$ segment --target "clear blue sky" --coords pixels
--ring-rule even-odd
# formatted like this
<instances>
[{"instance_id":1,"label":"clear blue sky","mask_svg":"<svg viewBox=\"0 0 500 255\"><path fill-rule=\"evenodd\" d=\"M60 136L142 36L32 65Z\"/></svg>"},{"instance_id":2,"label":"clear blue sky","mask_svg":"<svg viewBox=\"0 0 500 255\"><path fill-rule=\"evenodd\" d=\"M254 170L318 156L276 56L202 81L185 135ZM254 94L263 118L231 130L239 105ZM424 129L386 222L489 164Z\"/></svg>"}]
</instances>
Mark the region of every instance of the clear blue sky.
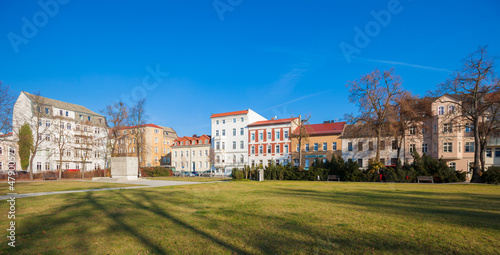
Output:
<instances>
[{"instance_id":1,"label":"clear blue sky","mask_svg":"<svg viewBox=\"0 0 500 255\"><path fill-rule=\"evenodd\" d=\"M5 0L0 3L1 27L0 52L2 59L0 66L0 79L16 91L40 92L42 96L83 105L97 112L123 96L146 92L148 114L152 123L173 127L179 135L210 134L210 114L251 108L268 119L277 114L279 118L308 114L312 115L311 123L343 118L344 114L358 111L356 106L348 102L347 81L354 80L376 68L383 70L393 67L403 80L403 87L417 94L423 95L448 77L450 71L460 67L462 59L482 45L488 45L491 55L500 55L500 1L437 1L403 0L397 5L391 1L350 1L344 4L337 1L298 1L218 0L219 12L213 7L214 0L156 1L60 1L68 3L48 6L48 11L36 1ZM357 41L358 49L349 63L340 48L342 42L356 47L356 26L364 32L368 24L370 31L369 42ZM143 80L151 76L147 70L158 68L161 73L157 85L155 79ZM379 22L372 13L390 13L390 21L383 14Z\"/></svg>"}]
</instances>

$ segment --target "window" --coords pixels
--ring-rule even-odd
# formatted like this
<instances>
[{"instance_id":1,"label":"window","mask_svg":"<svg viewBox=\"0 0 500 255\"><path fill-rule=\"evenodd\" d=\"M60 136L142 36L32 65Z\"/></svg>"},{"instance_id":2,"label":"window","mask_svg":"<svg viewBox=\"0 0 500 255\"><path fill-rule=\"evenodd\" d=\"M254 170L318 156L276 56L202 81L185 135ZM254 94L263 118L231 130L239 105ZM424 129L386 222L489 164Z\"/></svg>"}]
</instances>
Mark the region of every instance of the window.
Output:
<instances>
[{"instance_id":1,"label":"window","mask_svg":"<svg viewBox=\"0 0 500 255\"><path fill-rule=\"evenodd\" d=\"M225 129L223 129L222 132L222 136L225 136Z\"/></svg>"},{"instance_id":2,"label":"window","mask_svg":"<svg viewBox=\"0 0 500 255\"><path fill-rule=\"evenodd\" d=\"M216 136L219 136L219 130L216 130Z\"/></svg>"},{"instance_id":3,"label":"window","mask_svg":"<svg viewBox=\"0 0 500 255\"><path fill-rule=\"evenodd\" d=\"M220 142L216 142L216 149L219 150L220 148Z\"/></svg>"},{"instance_id":4,"label":"window","mask_svg":"<svg viewBox=\"0 0 500 255\"><path fill-rule=\"evenodd\" d=\"M236 118L233 118L233 123L236 123Z\"/></svg>"},{"instance_id":5,"label":"window","mask_svg":"<svg viewBox=\"0 0 500 255\"><path fill-rule=\"evenodd\" d=\"M305 147L305 151L308 152L309 152L309 144L306 144Z\"/></svg>"},{"instance_id":6,"label":"window","mask_svg":"<svg viewBox=\"0 0 500 255\"><path fill-rule=\"evenodd\" d=\"M45 108L45 114L49 114L50 113L50 109L49 108Z\"/></svg>"},{"instance_id":7,"label":"window","mask_svg":"<svg viewBox=\"0 0 500 255\"><path fill-rule=\"evenodd\" d=\"M267 139L269 140L273 139L272 138L271 132L267 132Z\"/></svg>"},{"instance_id":8,"label":"window","mask_svg":"<svg viewBox=\"0 0 500 255\"><path fill-rule=\"evenodd\" d=\"M289 146L290 145L286 144L284 146L284 153L289 153Z\"/></svg>"},{"instance_id":9,"label":"window","mask_svg":"<svg viewBox=\"0 0 500 255\"><path fill-rule=\"evenodd\" d=\"M409 148L409 152L411 153L416 151L416 144L410 144Z\"/></svg>"},{"instance_id":10,"label":"window","mask_svg":"<svg viewBox=\"0 0 500 255\"><path fill-rule=\"evenodd\" d=\"M60 110L59 115L62 116L63 114L63 110Z\"/></svg>"},{"instance_id":11,"label":"window","mask_svg":"<svg viewBox=\"0 0 500 255\"><path fill-rule=\"evenodd\" d=\"M428 151L428 145L426 144L422 144L422 153L427 153Z\"/></svg>"},{"instance_id":12,"label":"window","mask_svg":"<svg viewBox=\"0 0 500 255\"><path fill-rule=\"evenodd\" d=\"M50 121L46 121L46 127L50 127Z\"/></svg>"},{"instance_id":13,"label":"window","mask_svg":"<svg viewBox=\"0 0 500 255\"><path fill-rule=\"evenodd\" d=\"M443 129L443 133L452 133L452 124L450 123L446 123L445 125L444 123Z\"/></svg>"},{"instance_id":14,"label":"window","mask_svg":"<svg viewBox=\"0 0 500 255\"><path fill-rule=\"evenodd\" d=\"M219 125L219 120L216 120L216 124Z\"/></svg>"},{"instance_id":15,"label":"window","mask_svg":"<svg viewBox=\"0 0 500 255\"><path fill-rule=\"evenodd\" d=\"M439 106L438 109L438 115L443 115L444 113L444 106Z\"/></svg>"},{"instance_id":16,"label":"window","mask_svg":"<svg viewBox=\"0 0 500 255\"><path fill-rule=\"evenodd\" d=\"M166 139L163 139L163 143L165 146L166 143Z\"/></svg>"},{"instance_id":17,"label":"window","mask_svg":"<svg viewBox=\"0 0 500 255\"><path fill-rule=\"evenodd\" d=\"M289 134L288 131L284 131L284 138L287 139L289 138Z\"/></svg>"},{"instance_id":18,"label":"window","mask_svg":"<svg viewBox=\"0 0 500 255\"><path fill-rule=\"evenodd\" d=\"M3 155L3 149L4 148L0 147L0 155Z\"/></svg>"},{"instance_id":19,"label":"window","mask_svg":"<svg viewBox=\"0 0 500 255\"><path fill-rule=\"evenodd\" d=\"M155 138L155 143L158 143L158 138Z\"/></svg>"},{"instance_id":20,"label":"window","mask_svg":"<svg viewBox=\"0 0 500 255\"><path fill-rule=\"evenodd\" d=\"M450 142L447 142L443 143L443 152L452 152L452 143Z\"/></svg>"},{"instance_id":21,"label":"window","mask_svg":"<svg viewBox=\"0 0 500 255\"><path fill-rule=\"evenodd\" d=\"M373 147L373 141L369 141L368 150L372 151L374 148L373 149L374 145Z\"/></svg>"},{"instance_id":22,"label":"window","mask_svg":"<svg viewBox=\"0 0 500 255\"><path fill-rule=\"evenodd\" d=\"M276 136L276 140L279 140L280 138L280 131L276 131L275 138Z\"/></svg>"},{"instance_id":23,"label":"window","mask_svg":"<svg viewBox=\"0 0 500 255\"><path fill-rule=\"evenodd\" d=\"M298 143L296 147L296 152L299 152L300 148L300 146Z\"/></svg>"},{"instance_id":24,"label":"window","mask_svg":"<svg viewBox=\"0 0 500 255\"><path fill-rule=\"evenodd\" d=\"M244 122L244 118L242 116L241 118L241 122Z\"/></svg>"},{"instance_id":25,"label":"window","mask_svg":"<svg viewBox=\"0 0 500 255\"><path fill-rule=\"evenodd\" d=\"M158 147L155 147L155 153L158 153Z\"/></svg>"},{"instance_id":26,"label":"window","mask_svg":"<svg viewBox=\"0 0 500 255\"><path fill-rule=\"evenodd\" d=\"M492 148L486 148L486 157L487 157L491 158L492 156ZM1 152L0 150L0 154L1 156ZM1 151L1 147L0 149Z\"/></svg>"},{"instance_id":27,"label":"window","mask_svg":"<svg viewBox=\"0 0 500 255\"><path fill-rule=\"evenodd\" d=\"M348 151L353 151L353 147L352 142L348 142Z\"/></svg>"},{"instance_id":28,"label":"window","mask_svg":"<svg viewBox=\"0 0 500 255\"><path fill-rule=\"evenodd\" d=\"M233 136L236 136L236 130L237 129L233 128Z\"/></svg>"},{"instance_id":29,"label":"window","mask_svg":"<svg viewBox=\"0 0 500 255\"><path fill-rule=\"evenodd\" d=\"M381 140L383 141L380 141L380 150L385 150L385 141Z\"/></svg>"},{"instance_id":30,"label":"window","mask_svg":"<svg viewBox=\"0 0 500 255\"><path fill-rule=\"evenodd\" d=\"M166 154L167 152L166 153L166 148L163 148L163 153Z\"/></svg>"},{"instance_id":31,"label":"window","mask_svg":"<svg viewBox=\"0 0 500 255\"><path fill-rule=\"evenodd\" d=\"M314 151L318 151L318 143L314 143Z\"/></svg>"},{"instance_id":32,"label":"window","mask_svg":"<svg viewBox=\"0 0 500 255\"><path fill-rule=\"evenodd\" d=\"M194 149L192 152L192 156L195 157L195 153L196 154Z\"/></svg>"},{"instance_id":33,"label":"window","mask_svg":"<svg viewBox=\"0 0 500 255\"><path fill-rule=\"evenodd\" d=\"M37 170L41 170L42 169L41 162L37 162Z\"/></svg>"},{"instance_id":34,"label":"window","mask_svg":"<svg viewBox=\"0 0 500 255\"><path fill-rule=\"evenodd\" d=\"M472 142L466 142L465 145L465 152L474 152L474 143Z\"/></svg>"},{"instance_id":35,"label":"window","mask_svg":"<svg viewBox=\"0 0 500 255\"><path fill-rule=\"evenodd\" d=\"M225 120L222 120L222 124L225 124Z\"/></svg>"},{"instance_id":36,"label":"window","mask_svg":"<svg viewBox=\"0 0 500 255\"><path fill-rule=\"evenodd\" d=\"M240 149L244 149L244 141L240 141Z\"/></svg>"},{"instance_id":37,"label":"window","mask_svg":"<svg viewBox=\"0 0 500 255\"><path fill-rule=\"evenodd\" d=\"M276 145L275 151L276 153L280 153L280 145Z\"/></svg>"},{"instance_id":38,"label":"window","mask_svg":"<svg viewBox=\"0 0 500 255\"><path fill-rule=\"evenodd\" d=\"M358 151L362 151L363 149L363 143L362 142L358 142Z\"/></svg>"},{"instance_id":39,"label":"window","mask_svg":"<svg viewBox=\"0 0 500 255\"><path fill-rule=\"evenodd\" d=\"M47 162L45 164L45 169L46 171L50 170L50 164L51 163Z\"/></svg>"},{"instance_id":40,"label":"window","mask_svg":"<svg viewBox=\"0 0 500 255\"><path fill-rule=\"evenodd\" d=\"M271 151L272 149L270 148L272 148L269 144L267 147L267 153L273 153Z\"/></svg>"},{"instance_id":41,"label":"window","mask_svg":"<svg viewBox=\"0 0 500 255\"><path fill-rule=\"evenodd\" d=\"M337 149L337 144L338 143L334 142L332 144L332 151L336 151Z\"/></svg>"},{"instance_id":42,"label":"window","mask_svg":"<svg viewBox=\"0 0 500 255\"><path fill-rule=\"evenodd\" d=\"M177 151L174 151L174 157L177 157Z\"/></svg>"},{"instance_id":43,"label":"window","mask_svg":"<svg viewBox=\"0 0 500 255\"><path fill-rule=\"evenodd\" d=\"M154 129L155 134L158 134L159 132L159 130L158 129Z\"/></svg>"},{"instance_id":44,"label":"window","mask_svg":"<svg viewBox=\"0 0 500 255\"><path fill-rule=\"evenodd\" d=\"M71 124L68 123L66 126L67 129L70 130L71 130Z\"/></svg>"},{"instance_id":45,"label":"window","mask_svg":"<svg viewBox=\"0 0 500 255\"><path fill-rule=\"evenodd\" d=\"M204 155L207 156L208 156L208 150L205 150L205 151Z\"/></svg>"},{"instance_id":46,"label":"window","mask_svg":"<svg viewBox=\"0 0 500 255\"><path fill-rule=\"evenodd\" d=\"M236 141L233 141L233 149L236 149Z\"/></svg>"},{"instance_id":47,"label":"window","mask_svg":"<svg viewBox=\"0 0 500 255\"><path fill-rule=\"evenodd\" d=\"M472 123L466 123L465 128L465 132L468 133L472 132L472 127L473 127Z\"/></svg>"},{"instance_id":48,"label":"window","mask_svg":"<svg viewBox=\"0 0 500 255\"><path fill-rule=\"evenodd\" d=\"M9 156L15 156L15 149L11 147L9 147Z\"/></svg>"},{"instance_id":49,"label":"window","mask_svg":"<svg viewBox=\"0 0 500 255\"><path fill-rule=\"evenodd\" d=\"M455 106L453 105L449 105L448 108L448 114L452 114L455 113Z\"/></svg>"},{"instance_id":50,"label":"window","mask_svg":"<svg viewBox=\"0 0 500 255\"><path fill-rule=\"evenodd\" d=\"M255 141L255 133L251 133L251 141Z\"/></svg>"},{"instance_id":51,"label":"window","mask_svg":"<svg viewBox=\"0 0 500 255\"><path fill-rule=\"evenodd\" d=\"M449 168L455 171L456 169L456 162L449 162Z\"/></svg>"},{"instance_id":52,"label":"window","mask_svg":"<svg viewBox=\"0 0 500 255\"><path fill-rule=\"evenodd\" d=\"M433 128L434 134L437 134L438 131L436 123L435 125L434 123Z\"/></svg>"},{"instance_id":53,"label":"window","mask_svg":"<svg viewBox=\"0 0 500 255\"><path fill-rule=\"evenodd\" d=\"M495 151L495 157L500 157L500 148L496 148Z\"/></svg>"},{"instance_id":54,"label":"window","mask_svg":"<svg viewBox=\"0 0 500 255\"><path fill-rule=\"evenodd\" d=\"M66 118L67 117L69 116L69 112L67 110L65 113Z\"/></svg>"},{"instance_id":55,"label":"window","mask_svg":"<svg viewBox=\"0 0 500 255\"><path fill-rule=\"evenodd\" d=\"M88 121L91 121L91 117L89 115L88 117Z\"/></svg>"},{"instance_id":56,"label":"window","mask_svg":"<svg viewBox=\"0 0 500 255\"><path fill-rule=\"evenodd\" d=\"M363 159L358 159L358 165L359 167L363 167Z\"/></svg>"},{"instance_id":57,"label":"window","mask_svg":"<svg viewBox=\"0 0 500 255\"><path fill-rule=\"evenodd\" d=\"M184 142L180 142L181 147L183 144L184 146Z\"/></svg>"},{"instance_id":58,"label":"window","mask_svg":"<svg viewBox=\"0 0 500 255\"><path fill-rule=\"evenodd\" d=\"M259 154L262 154L263 152L263 147L261 144L259 147Z\"/></svg>"},{"instance_id":59,"label":"window","mask_svg":"<svg viewBox=\"0 0 500 255\"><path fill-rule=\"evenodd\" d=\"M244 128L240 128L240 135L244 135Z\"/></svg>"},{"instance_id":60,"label":"window","mask_svg":"<svg viewBox=\"0 0 500 255\"><path fill-rule=\"evenodd\" d=\"M323 151L327 151L327 143L323 143Z\"/></svg>"},{"instance_id":61,"label":"window","mask_svg":"<svg viewBox=\"0 0 500 255\"><path fill-rule=\"evenodd\" d=\"M305 159L305 168L309 168L309 164L310 165L309 159Z\"/></svg>"},{"instance_id":62,"label":"window","mask_svg":"<svg viewBox=\"0 0 500 255\"><path fill-rule=\"evenodd\" d=\"M201 158L202 154L202 150L199 150L199 155Z\"/></svg>"},{"instance_id":63,"label":"window","mask_svg":"<svg viewBox=\"0 0 500 255\"><path fill-rule=\"evenodd\" d=\"M222 142L222 150L225 150L225 142Z\"/></svg>"},{"instance_id":64,"label":"window","mask_svg":"<svg viewBox=\"0 0 500 255\"><path fill-rule=\"evenodd\" d=\"M255 146L251 146L251 154L255 154Z\"/></svg>"},{"instance_id":65,"label":"window","mask_svg":"<svg viewBox=\"0 0 500 255\"><path fill-rule=\"evenodd\" d=\"M412 127L409 127L409 134L411 135L415 135L416 133L416 129L413 125Z\"/></svg>"}]
</instances>

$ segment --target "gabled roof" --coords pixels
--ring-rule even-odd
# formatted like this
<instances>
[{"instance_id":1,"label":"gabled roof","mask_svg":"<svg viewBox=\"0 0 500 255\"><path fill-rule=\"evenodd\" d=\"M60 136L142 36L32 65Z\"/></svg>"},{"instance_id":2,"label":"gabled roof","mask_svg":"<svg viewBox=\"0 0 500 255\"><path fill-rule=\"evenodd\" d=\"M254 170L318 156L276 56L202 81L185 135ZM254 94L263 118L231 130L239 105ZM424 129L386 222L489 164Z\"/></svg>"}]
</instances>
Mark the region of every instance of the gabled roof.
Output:
<instances>
[{"instance_id":1,"label":"gabled roof","mask_svg":"<svg viewBox=\"0 0 500 255\"><path fill-rule=\"evenodd\" d=\"M228 116L239 115L248 114L249 111L247 110L244 110L240 111L236 111L223 113L213 114L212 113L211 118L222 117Z\"/></svg>"},{"instance_id":2,"label":"gabled roof","mask_svg":"<svg viewBox=\"0 0 500 255\"><path fill-rule=\"evenodd\" d=\"M103 116L99 114L94 112L83 106L52 99L44 97L31 94L27 92L21 92L23 93L31 100L39 103L43 105L47 105L55 107L61 109L77 112L89 114L103 117Z\"/></svg>"},{"instance_id":3,"label":"gabled roof","mask_svg":"<svg viewBox=\"0 0 500 255\"><path fill-rule=\"evenodd\" d=\"M259 126L274 125L291 123L294 119L298 119L296 118L288 118L286 119L268 120L255 122L248 125L248 127Z\"/></svg>"},{"instance_id":4,"label":"gabled roof","mask_svg":"<svg viewBox=\"0 0 500 255\"><path fill-rule=\"evenodd\" d=\"M10 132L6 134L1 134L0 137L4 137L11 136L14 134L11 132Z\"/></svg>"},{"instance_id":5,"label":"gabled roof","mask_svg":"<svg viewBox=\"0 0 500 255\"><path fill-rule=\"evenodd\" d=\"M344 127L346 124L346 122L335 122L333 123L314 124L306 125L305 127L306 133L309 135L318 135L337 134L341 134L343 131ZM299 131L299 128L296 128L293 133L298 135Z\"/></svg>"},{"instance_id":6,"label":"gabled roof","mask_svg":"<svg viewBox=\"0 0 500 255\"><path fill-rule=\"evenodd\" d=\"M205 135L189 137L189 136L180 137L174 140L174 142L172 146L180 146L195 145L199 144L200 145L205 145L204 141L203 143L204 140L208 140L208 144L206 144L207 145L211 144L211 136L207 135L203 134ZM176 145L177 143L181 143L179 142L187 142L183 145ZM201 143L198 141L203 141ZM189 144L187 143L188 141L189 143Z\"/></svg>"},{"instance_id":7,"label":"gabled roof","mask_svg":"<svg viewBox=\"0 0 500 255\"><path fill-rule=\"evenodd\" d=\"M162 127L154 124L144 124L146 125L134 126L124 126L119 128L118 130L133 129L139 127L151 127L160 129L164 129Z\"/></svg>"}]
</instances>

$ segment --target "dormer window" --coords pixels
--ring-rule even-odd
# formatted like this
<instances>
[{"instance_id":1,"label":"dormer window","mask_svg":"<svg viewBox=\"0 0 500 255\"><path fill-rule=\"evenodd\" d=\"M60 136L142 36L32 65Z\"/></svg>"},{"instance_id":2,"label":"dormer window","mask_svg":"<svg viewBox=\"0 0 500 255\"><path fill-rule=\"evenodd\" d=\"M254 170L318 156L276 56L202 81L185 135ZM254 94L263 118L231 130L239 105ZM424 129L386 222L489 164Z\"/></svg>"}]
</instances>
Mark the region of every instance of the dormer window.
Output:
<instances>
[{"instance_id":1,"label":"dormer window","mask_svg":"<svg viewBox=\"0 0 500 255\"><path fill-rule=\"evenodd\" d=\"M444 106L439 106L438 109L438 115L443 115L444 113Z\"/></svg>"}]
</instances>

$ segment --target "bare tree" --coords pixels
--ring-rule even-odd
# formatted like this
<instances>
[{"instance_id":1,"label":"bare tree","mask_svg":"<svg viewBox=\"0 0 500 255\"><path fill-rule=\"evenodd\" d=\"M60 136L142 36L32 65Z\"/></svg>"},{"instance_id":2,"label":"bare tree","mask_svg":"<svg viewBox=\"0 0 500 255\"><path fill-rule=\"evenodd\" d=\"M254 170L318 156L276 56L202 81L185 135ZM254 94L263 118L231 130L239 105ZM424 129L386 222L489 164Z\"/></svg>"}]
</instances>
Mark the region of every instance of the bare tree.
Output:
<instances>
[{"instance_id":1,"label":"bare tree","mask_svg":"<svg viewBox=\"0 0 500 255\"><path fill-rule=\"evenodd\" d=\"M12 95L12 91L11 91L9 86L4 84L0 80L0 133L8 133L11 129L11 125L12 121L11 119L14 101L14 97Z\"/></svg>"},{"instance_id":2,"label":"bare tree","mask_svg":"<svg viewBox=\"0 0 500 255\"><path fill-rule=\"evenodd\" d=\"M58 161L59 163L59 179L63 178L62 177L63 161L65 154L72 151L71 135L72 137L71 130L71 121L65 122L63 116L55 116L53 124L53 130L52 134L54 135L52 142L53 146L51 148L54 155L58 155L59 159Z\"/></svg>"},{"instance_id":3,"label":"bare tree","mask_svg":"<svg viewBox=\"0 0 500 255\"><path fill-rule=\"evenodd\" d=\"M500 132L500 91L495 92L485 96L485 100L489 107L488 109L482 117L479 123L477 128L479 133L480 143L479 141L480 147L478 148L480 156L480 162L481 170L485 172L485 153L489 138L494 134Z\"/></svg>"},{"instance_id":4,"label":"bare tree","mask_svg":"<svg viewBox=\"0 0 500 255\"><path fill-rule=\"evenodd\" d=\"M351 117L351 122L361 122L370 127L374 130L376 137L376 156L375 161L380 162L380 142L383 130L388 127L388 119L392 105L393 105L396 98L401 92L401 80L400 76L394 74L394 69L381 72L376 69L369 74L363 75L359 80L347 82L347 87L349 87L349 99L351 103L356 103L360 109L360 114L356 117Z\"/></svg>"},{"instance_id":5,"label":"bare tree","mask_svg":"<svg viewBox=\"0 0 500 255\"><path fill-rule=\"evenodd\" d=\"M111 150L111 157L115 157L116 152L115 152L118 139L118 132L122 126L127 125L128 114L128 110L126 105L121 101L120 101L107 106L103 113L106 117L108 123L110 136L112 137L112 141Z\"/></svg>"},{"instance_id":6,"label":"bare tree","mask_svg":"<svg viewBox=\"0 0 500 255\"><path fill-rule=\"evenodd\" d=\"M308 141L309 134L308 136L309 130L308 131L310 115L306 115L303 119L299 114L299 118L293 118L292 116L292 124L297 127L293 130L291 134L291 138L293 138L297 140L299 147L298 153L299 161L299 167L303 166L302 165L302 144L304 141Z\"/></svg>"},{"instance_id":7,"label":"bare tree","mask_svg":"<svg viewBox=\"0 0 500 255\"><path fill-rule=\"evenodd\" d=\"M143 156L147 154L146 149L146 137L145 130L144 126L148 117L145 112L145 107L146 99L140 99L130 110L128 121L129 125L133 127L132 132L133 132L132 136L134 137L135 141L136 154L138 161L138 176L141 177L141 160Z\"/></svg>"},{"instance_id":8,"label":"bare tree","mask_svg":"<svg viewBox=\"0 0 500 255\"><path fill-rule=\"evenodd\" d=\"M83 179L85 178L86 166L89 162L88 161L92 156L96 147L96 142L92 130L92 124L88 120L80 124L80 133L75 135L75 152L76 156L80 159L80 163L82 164L82 168L80 169L82 178Z\"/></svg>"},{"instance_id":9,"label":"bare tree","mask_svg":"<svg viewBox=\"0 0 500 255\"><path fill-rule=\"evenodd\" d=\"M500 89L499 79L494 71L494 67L496 58L488 56L487 45L480 48L469 56L464 60L462 69L453 73L447 81L439 85L439 90L440 94L451 94L458 98L458 101L446 101L447 103L454 104L460 111L461 117L471 122L474 139L475 148L474 153L474 165L472 166L473 172L471 182L480 182L480 177L483 170L479 165L481 158L480 154L484 149L485 144L481 144L481 135L485 136L486 132L480 132L481 121L487 113L491 106L491 102L486 99L488 94L498 92Z\"/></svg>"}]
</instances>

